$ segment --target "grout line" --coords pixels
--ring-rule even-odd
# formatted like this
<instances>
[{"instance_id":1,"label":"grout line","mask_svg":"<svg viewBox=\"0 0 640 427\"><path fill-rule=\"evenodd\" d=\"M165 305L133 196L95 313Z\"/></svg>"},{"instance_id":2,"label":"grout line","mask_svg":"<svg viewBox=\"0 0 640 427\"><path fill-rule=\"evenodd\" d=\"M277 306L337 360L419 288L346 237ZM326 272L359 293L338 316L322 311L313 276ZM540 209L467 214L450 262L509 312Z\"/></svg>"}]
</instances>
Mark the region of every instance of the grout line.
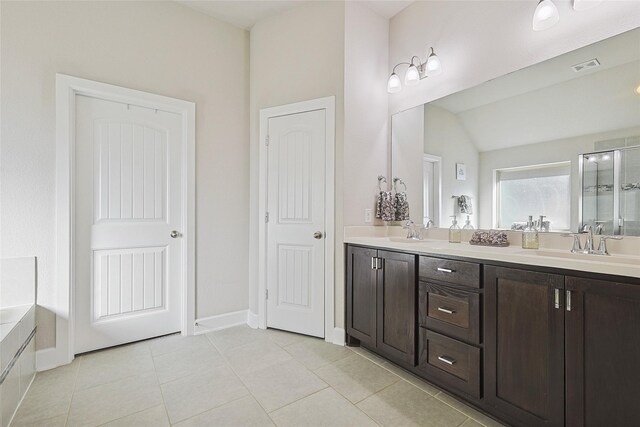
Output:
<instances>
[{"instance_id":1,"label":"grout line","mask_svg":"<svg viewBox=\"0 0 640 427\"><path fill-rule=\"evenodd\" d=\"M75 369L75 374L71 396L71 398L69 402L67 413L65 421L65 426L68 426L69 419L71 407L75 396L77 383L78 378L81 364L82 364L83 360L82 356L80 356L78 361L78 365Z\"/></svg>"},{"instance_id":2,"label":"grout line","mask_svg":"<svg viewBox=\"0 0 640 427\"><path fill-rule=\"evenodd\" d=\"M168 423L172 425L171 419L170 418L168 412L164 395L157 373L155 362L150 345L147 342L147 346L152 360L153 367L153 371L157 381L159 390L160 390L160 394L162 399L162 403Z\"/></svg>"}]
</instances>

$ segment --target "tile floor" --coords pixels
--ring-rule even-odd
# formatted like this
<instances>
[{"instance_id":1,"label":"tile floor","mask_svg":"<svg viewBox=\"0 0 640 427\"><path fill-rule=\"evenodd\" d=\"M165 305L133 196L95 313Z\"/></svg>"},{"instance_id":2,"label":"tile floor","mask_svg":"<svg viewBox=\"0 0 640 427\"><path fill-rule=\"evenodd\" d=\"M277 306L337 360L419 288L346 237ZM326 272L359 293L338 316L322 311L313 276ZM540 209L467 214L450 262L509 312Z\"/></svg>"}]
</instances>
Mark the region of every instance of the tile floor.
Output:
<instances>
[{"instance_id":1,"label":"tile floor","mask_svg":"<svg viewBox=\"0 0 640 427\"><path fill-rule=\"evenodd\" d=\"M498 426L501 425L398 367L363 349L336 346L317 339L275 330L254 330L245 325L194 337L169 336L80 356L71 364L38 374L14 420L12 426L197 426L456 426Z\"/></svg>"}]
</instances>

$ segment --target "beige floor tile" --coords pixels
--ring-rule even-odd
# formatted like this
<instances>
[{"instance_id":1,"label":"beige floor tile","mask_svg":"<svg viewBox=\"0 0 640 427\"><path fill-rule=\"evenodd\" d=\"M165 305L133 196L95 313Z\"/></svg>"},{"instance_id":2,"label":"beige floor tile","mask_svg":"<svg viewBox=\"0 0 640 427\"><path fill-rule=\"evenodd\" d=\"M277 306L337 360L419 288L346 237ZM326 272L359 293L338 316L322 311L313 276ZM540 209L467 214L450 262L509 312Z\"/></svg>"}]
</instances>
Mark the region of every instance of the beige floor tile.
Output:
<instances>
[{"instance_id":1,"label":"beige floor tile","mask_svg":"<svg viewBox=\"0 0 640 427\"><path fill-rule=\"evenodd\" d=\"M284 347L289 345L307 340L312 340L316 339L316 338L305 335L284 331L276 329L267 329L265 332L267 337L274 342L279 345Z\"/></svg>"},{"instance_id":2,"label":"beige floor tile","mask_svg":"<svg viewBox=\"0 0 640 427\"><path fill-rule=\"evenodd\" d=\"M387 361L387 360L368 350L363 347L345 347L360 355L379 365L381 365L388 362Z\"/></svg>"},{"instance_id":3,"label":"beige floor tile","mask_svg":"<svg viewBox=\"0 0 640 427\"><path fill-rule=\"evenodd\" d=\"M11 424L11 427L63 427L66 425L67 415L65 412L65 414L50 418L43 419L27 422L24 420L18 420L16 417Z\"/></svg>"},{"instance_id":4,"label":"beige floor tile","mask_svg":"<svg viewBox=\"0 0 640 427\"><path fill-rule=\"evenodd\" d=\"M17 412L12 425L31 425L43 423L45 420L58 420L62 417L66 418L70 406L79 365L81 361L77 358L70 364L66 365L50 370L37 373L35 378L27 394L21 404Z\"/></svg>"},{"instance_id":5,"label":"beige floor tile","mask_svg":"<svg viewBox=\"0 0 640 427\"><path fill-rule=\"evenodd\" d=\"M468 417L445 404L405 381L399 381L357 404L358 407L379 423L386 426L456 427L463 423Z\"/></svg>"},{"instance_id":6,"label":"beige floor tile","mask_svg":"<svg viewBox=\"0 0 640 427\"><path fill-rule=\"evenodd\" d=\"M108 423L103 425L106 427L169 427L170 425L164 404L163 405L159 405L148 409Z\"/></svg>"},{"instance_id":7,"label":"beige floor tile","mask_svg":"<svg viewBox=\"0 0 640 427\"><path fill-rule=\"evenodd\" d=\"M227 360L231 366L241 377L287 360L291 360L291 355L284 350L279 346L269 340L259 340L237 347L230 349L224 353Z\"/></svg>"},{"instance_id":8,"label":"beige floor tile","mask_svg":"<svg viewBox=\"0 0 640 427\"><path fill-rule=\"evenodd\" d=\"M247 389L227 365L220 365L204 373L197 374L164 384L161 387L170 421L175 423L224 404L249 394Z\"/></svg>"},{"instance_id":9,"label":"beige floor tile","mask_svg":"<svg viewBox=\"0 0 640 427\"><path fill-rule=\"evenodd\" d=\"M253 395L267 412L270 412L327 387L327 384L298 362L292 359L268 367L262 370L254 372L243 377L243 381Z\"/></svg>"},{"instance_id":10,"label":"beige floor tile","mask_svg":"<svg viewBox=\"0 0 640 427\"><path fill-rule=\"evenodd\" d=\"M217 349L223 354L227 351L237 347L259 341L269 340L266 331L252 328L246 325L242 325L209 333L205 335Z\"/></svg>"},{"instance_id":11,"label":"beige floor tile","mask_svg":"<svg viewBox=\"0 0 640 427\"><path fill-rule=\"evenodd\" d=\"M148 341L148 345L151 352L154 357L177 351L197 350L199 349L208 348L212 346L209 340L204 335L188 336L183 336L179 334L174 334Z\"/></svg>"},{"instance_id":12,"label":"beige floor tile","mask_svg":"<svg viewBox=\"0 0 640 427\"><path fill-rule=\"evenodd\" d=\"M57 420L62 419L62 425L65 424L71 401L71 393L61 396L59 395L44 399L35 399L28 394L21 404L17 412L11 425L14 426L23 426L48 425L47 420ZM65 402L59 403L62 399Z\"/></svg>"},{"instance_id":13,"label":"beige floor tile","mask_svg":"<svg viewBox=\"0 0 640 427\"><path fill-rule=\"evenodd\" d=\"M176 351L158 356L154 358L155 369L160 383L162 384L184 377L200 373L206 372L217 366L224 365L225 361L218 351L212 345L207 348L193 349L189 349L182 351Z\"/></svg>"},{"instance_id":14,"label":"beige floor tile","mask_svg":"<svg viewBox=\"0 0 640 427\"><path fill-rule=\"evenodd\" d=\"M325 342L323 339L317 339L307 340L284 347L286 351L290 353L294 358L303 364L308 368L313 370L336 361L352 355L352 351L345 347Z\"/></svg>"},{"instance_id":15,"label":"beige floor tile","mask_svg":"<svg viewBox=\"0 0 640 427\"><path fill-rule=\"evenodd\" d=\"M400 380L400 378L358 354L354 355L325 366L314 371L317 375L325 381L341 394L353 403L357 403L367 397Z\"/></svg>"},{"instance_id":16,"label":"beige floor tile","mask_svg":"<svg viewBox=\"0 0 640 427\"><path fill-rule=\"evenodd\" d=\"M188 419L175 425L181 427L207 427L211 426L230 427L242 426L243 427L265 427L274 425L270 418L264 410L251 396L247 396Z\"/></svg>"},{"instance_id":17,"label":"beige floor tile","mask_svg":"<svg viewBox=\"0 0 640 427\"><path fill-rule=\"evenodd\" d=\"M441 392L436 395L437 399L454 408L483 425L487 427L503 427L504 425L486 415L485 415L464 403L457 399L443 392Z\"/></svg>"},{"instance_id":18,"label":"beige floor tile","mask_svg":"<svg viewBox=\"0 0 640 427\"><path fill-rule=\"evenodd\" d=\"M387 361L382 366L383 368L388 370L408 382L424 391L429 394L434 396L440 392L440 390L431 384L398 366L392 363Z\"/></svg>"},{"instance_id":19,"label":"beige floor tile","mask_svg":"<svg viewBox=\"0 0 640 427\"><path fill-rule=\"evenodd\" d=\"M149 348L146 345L138 344L129 345L92 353L85 355L79 357L80 367L79 365L76 383L76 390L83 389L152 371L154 370L154 365Z\"/></svg>"},{"instance_id":20,"label":"beige floor tile","mask_svg":"<svg viewBox=\"0 0 640 427\"><path fill-rule=\"evenodd\" d=\"M163 403L158 382L154 373L148 373L128 378L83 390L75 391L69 413L68 426L93 426L106 423L158 405Z\"/></svg>"},{"instance_id":21,"label":"beige floor tile","mask_svg":"<svg viewBox=\"0 0 640 427\"><path fill-rule=\"evenodd\" d=\"M470 418L468 419L459 427L483 427L483 425L474 420Z\"/></svg>"},{"instance_id":22,"label":"beige floor tile","mask_svg":"<svg viewBox=\"0 0 640 427\"><path fill-rule=\"evenodd\" d=\"M332 427L349 426L356 426L361 427L372 426L376 426L375 422L365 414L331 388L328 388L291 404L271 413L271 417L278 426L303 426L307 427L322 426Z\"/></svg>"}]
</instances>

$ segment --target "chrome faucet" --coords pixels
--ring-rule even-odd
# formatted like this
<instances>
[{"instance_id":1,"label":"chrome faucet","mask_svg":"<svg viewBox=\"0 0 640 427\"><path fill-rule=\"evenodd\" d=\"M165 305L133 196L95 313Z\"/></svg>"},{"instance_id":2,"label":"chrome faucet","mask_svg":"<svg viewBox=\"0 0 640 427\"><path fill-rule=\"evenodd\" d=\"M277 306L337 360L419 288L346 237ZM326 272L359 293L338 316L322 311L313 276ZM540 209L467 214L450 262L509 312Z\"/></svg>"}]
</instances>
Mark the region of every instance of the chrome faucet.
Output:
<instances>
[{"instance_id":1,"label":"chrome faucet","mask_svg":"<svg viewBox=\"0 0 640 427\"><path fill-rule=\"evenodd\" d=\"M587 234L587 235L584 247L582 253L588 254L592 254L594 250L593 245L593 230L590 224L585 224L582 229L581 232L583 234Z\"/></svg>"},{"instance_id":2,"label":"chrome faucet","mask_svg":"<svg viewBox=\"0 0 640 427\"><path fill-rule=\"evenodd\" d=\"M403 229L407 229L407 239L418 240L422 240L421 231L424 228L421 226L416 226L414 222L411 220L407 220L407 221L403 227Z\"/></svg>"},{"instance_id":3,"label":"chrome faucet","mask_svg":"<svg viewBox=\"0 0 640 427\"><path fill-rule=\"evenodd\" d=\"M578 253L596 255L603 255L608 256L609 254L606 243L607 240L622 240L624 236L609 236L601 235L598 247L598 249L594 249L593 244L593 236L592 227L586 223L579 233L573 233L563 234L564 237L573 237L574 239L571 253ZM580 237L581 233L587 235L584 248L581 246ZM600 225L596 228L597 232L602 232L602 228Z\"/></svg>"},{"instance_id":4,"label":"chrome faucet","mask_svg":"<svg viewBox=\"0 0 640 427\"><path fill-rule=\"evenodd\" d=\"M427 219L426 223L425 223L423 228L425 229L429 229L434 227L434 221L429 218L425 218Z\"/></svg>"}]
</instances>

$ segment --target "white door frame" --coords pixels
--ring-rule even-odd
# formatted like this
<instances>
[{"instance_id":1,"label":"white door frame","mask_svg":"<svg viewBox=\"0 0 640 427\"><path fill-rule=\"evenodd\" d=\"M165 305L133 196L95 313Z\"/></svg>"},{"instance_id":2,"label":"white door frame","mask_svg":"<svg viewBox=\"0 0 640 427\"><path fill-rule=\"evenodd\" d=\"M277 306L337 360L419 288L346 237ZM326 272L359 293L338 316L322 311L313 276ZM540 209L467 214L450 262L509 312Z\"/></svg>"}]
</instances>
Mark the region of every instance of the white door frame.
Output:
<instances>
[{"instance_id":1,"label":"white door frame","mask_svg":"<svg viewBox=\"0 0 640 427\"><path fill-rule=\"evenodd\" d=\"M324 109L326 113L326 152L325 175L326 184L325 195L325 293L325 341L334 342L334 286L335 202L335 96L322 98L285 105L267 108L260 110L259 153L259 220L258 255L258 327L265 330L267 326L267 304L266 295L267 270L266 266L267 254L267 228L265 220L267 209L267 182L268 164L266 141L268 129L268 122L270 118Z\"/></svg>"},{"instance_id":2,"label":"white door frame","mask_svg":"<svg viewBox=\"0 0 640 427\"><path fill-rule=\"evenodd\" d=\"M56 346L54 352L50 352L38 364L39 370L70 363L74 358L75 289L74 276L74 255L73 232L74 228L75 130L75 106L76 95L84 95L106 100L130 104L179 114L182 118L182 164L183 178L182 182L183 236L182 242L183 248L181 263L184 267L181 283L181 314L182 320L181 331L183 335L192 335L194 331L195 317L195 103L56 73L56 275L57 302L55 307L56 319Z\"/></svg>"},{"instance_id":3,"label":"white door frame","mask_svg":"<svg viewBox=\"0 0 640 427\"><path fill-rule=\"evenodd\" d=\"M438 228L443 227L439 224L442 222L442 157L425 153L423 156L423 166L425 162L434 163L435 172L434 174L437 180L436 186L437 184L438 195L437 199L434 204L436 205L434 209L437 213L437 221L434 221L434 227ZM424 165L423 167L423 175L424 173ZM432 220L434 218L429 218Z\"/></svg>"}]
</instances>

